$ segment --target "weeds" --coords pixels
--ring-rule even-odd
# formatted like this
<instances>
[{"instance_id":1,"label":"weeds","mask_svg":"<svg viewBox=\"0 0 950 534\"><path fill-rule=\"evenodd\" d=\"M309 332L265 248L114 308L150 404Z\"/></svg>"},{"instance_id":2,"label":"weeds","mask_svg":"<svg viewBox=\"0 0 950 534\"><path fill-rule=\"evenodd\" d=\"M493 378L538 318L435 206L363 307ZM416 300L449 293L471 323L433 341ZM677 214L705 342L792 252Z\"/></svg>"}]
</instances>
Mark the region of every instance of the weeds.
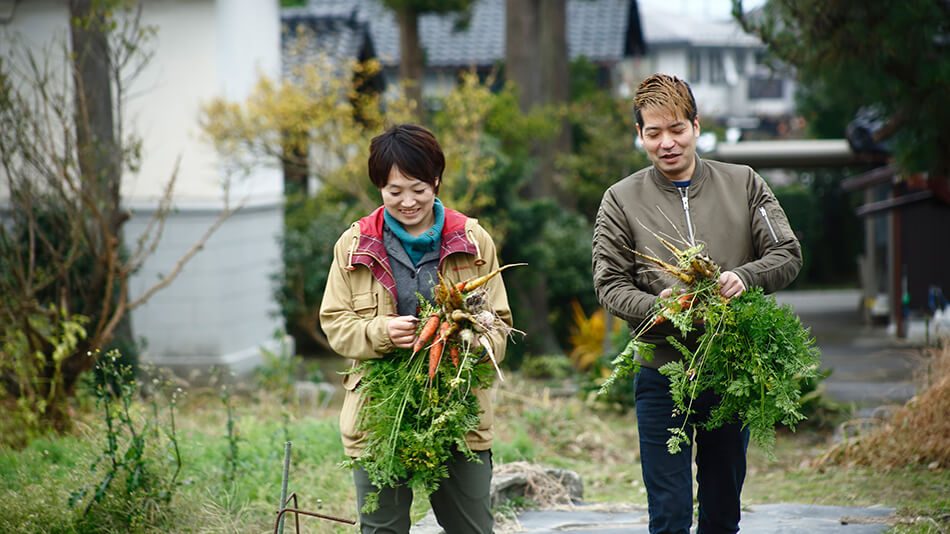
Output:
<instances>
[{"instance_id":1,"label":"weeds","mask_svg":"<svg viewBox=\"0 0 950 534\"><path fill-rule=\"evenodd\" d=\"M219 390L219 397L226 410L226 435L228 447L225 453L224 472L224 482L228 485L233 485L236 481L239 463L239 440L234 412L232 388L228 383L222 383ZM213 373L217 378L223 373L219 368L215 368Z\"/></svg>"},{"instance_id":2,"label":"weeds","mask_svg":"<svg viewBox=\"0 0 950 534\"><path fill-rule=\"evenodd\" d=\"M113 350L98 360L97 370L104 379L95 389L96 407L101 409L105 430L105 445L90 466L91 471L98 474L94 482L87 484L72 492L68 502L70 507L75 508L85 501L81 511L80 524L90 519L90 515L99 504L103 511L94 522L107 519L109 523L116 522L129 527L140 524L157 509L169 504L178 485L177 480L182 467L182 458L179 450L175 416L178 392L173 393L169 405L170 427L164 431L173 455L170 462L174 465L170 476L160 474L168 472L167 465L160 465L149 453L149 438L154 449L160 423L157 402L153 401L152 418L144 418L138 410L139 385L130 366L118 364L119 352ZM116 501L122 504L115 507Z\"/></svg>"}]
</instances>

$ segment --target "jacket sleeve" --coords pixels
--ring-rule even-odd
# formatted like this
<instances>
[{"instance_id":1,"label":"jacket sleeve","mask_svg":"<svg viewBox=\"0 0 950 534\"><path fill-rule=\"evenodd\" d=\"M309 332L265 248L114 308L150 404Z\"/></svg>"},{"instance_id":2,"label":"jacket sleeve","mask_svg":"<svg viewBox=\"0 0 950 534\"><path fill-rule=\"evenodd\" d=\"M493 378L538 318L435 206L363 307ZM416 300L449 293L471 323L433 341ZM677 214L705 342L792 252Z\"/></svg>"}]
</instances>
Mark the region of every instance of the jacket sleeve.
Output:
<instances>
[{"instance_id":1,"label":"jacket sleeve","mask_svg":"<svg viewBox=\"0 0 950 534\"><path fill-rule=\"evenodd\" d=\"M800 245L781 206L763 179L750 169L751 176L749 198L749 206L752 224L751 229L753 246L756 259L732 270L742 279L746 287L762 287L767 294L784 288L794 280L802 265L802 257Z\"/></svg>"},{"instance_id":2,"label":"jacket sleeve","mask_svg":"<svg viewBox=\"0 0 950 534\"><path fill-rule=\"evenodd\" d=\"M321 325L333 350L344 357L360 360L380 358L395 349L387 330L388 316L378 316L378 305L356 302L351 287L350 272L345 270L346 260L346 248L350 240L346 238L348 231L338 241L334 248L334 256L329 273L326 287L320 309L320 319ZM365 297L375 299L374 294Z\"/></svg>"},{"instance_id":3,"label":"jacket sleeve","mask_svg":"<svg viewBox=\"0 0 950 534\"><path fill-rule=\"evenodd\" d=\"M494 277L487 285L488 295L488 301L496 315L509 326L513 326L512 316L502 275ZM482 257L487 261L483 266L483 271L479 272L479 276L487 274L499 267L496 248L493 239L481 226L477 226L476 237ZM500 363L505 357L507 345L507 336L502 332L496 331L488 337L496 360Z\"/></svg>"},{"instance_id":4,"label":"jacket sleeve","mask_svg":"<svg viewBox=\"0 0 950 534\"><path fill-rule=\"evenodd\" d=\"M635 249L635 239L623 215L623 210L613 189L608 189L603 198L595 220L592 248L592 267L595 293L600 303L610 314L621 318L634 325L642 323L651 313L658 298L654 295L640 289L634 283L634 273L638 267L636 259L631 251Z\"/></svg>"}]
</instances>

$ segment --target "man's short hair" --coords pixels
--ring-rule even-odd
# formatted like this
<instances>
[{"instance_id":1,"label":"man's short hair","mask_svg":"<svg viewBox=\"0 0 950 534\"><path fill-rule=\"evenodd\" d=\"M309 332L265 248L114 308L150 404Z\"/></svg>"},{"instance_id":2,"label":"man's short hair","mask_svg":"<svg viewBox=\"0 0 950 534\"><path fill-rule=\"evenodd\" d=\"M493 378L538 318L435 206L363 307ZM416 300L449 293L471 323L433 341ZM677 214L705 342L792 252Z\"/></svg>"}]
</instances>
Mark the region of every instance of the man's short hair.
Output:
<instances>
[{"instance_id":1,"label":"man's short hair","mask_svg":"<svg viewBox=\"0 0 950 534\"><path fill-rule=\"evenodd\" d=\"M690 86L682 79L666 74L657 73L650 76L642 81L637 90L634 101L636 120L639 127L643 128L642 108L656 107L668 110L676 116L682 116L692 123L697 118L697 106Z\"/></svg>"},{"instance_id":2,"label":"man's short hair","mask_svg":"<svg viewBox=\"0 0 950 534\"><path fill-rule=\"evenodd\" d=\"M381 190L387 183L391 169L395 166L407 177L414 178L432 185L437 193L438 189L437 179L441 177L445 167L444 153L434 135L426 128L412 124L399 124L372 139L368 161L368 169L371 182Z\"/></svg>"}]
</instances>

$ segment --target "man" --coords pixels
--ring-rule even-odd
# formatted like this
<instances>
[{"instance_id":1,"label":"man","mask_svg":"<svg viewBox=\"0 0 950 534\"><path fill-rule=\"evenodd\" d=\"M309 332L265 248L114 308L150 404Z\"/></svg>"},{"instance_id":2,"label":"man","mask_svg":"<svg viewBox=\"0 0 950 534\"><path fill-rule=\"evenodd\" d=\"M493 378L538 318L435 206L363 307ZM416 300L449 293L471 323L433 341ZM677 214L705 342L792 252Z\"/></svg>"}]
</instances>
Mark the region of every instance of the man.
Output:
<instances>
[{"instance_id":1,"label":"man","mask_svg":"<svg viewBox=\"0 0 950 534\"><path fill-rule=\"evenodd\" d=\"M653 165L619 181L605 192L596 220L593 241L593 269L595 290L601 305L636 329L651 313L659 296L666 297L676 290L671 279L633 254L632 249L652 255L668 253L653 233L672 236L689 244L705 244L705 252L721 267L720 294L732 298L757 285L770 293L789 285L801 268L801 250L782 209L763 179L749 167L704 160L695 153L700 129L695 100L687 83L675 77L657 73L641 82L634 100L638 134ZM643 480L647 489L650 533L688 533L692 522L692 445L684 447L680 453L671 456L666 446L670 428L682 426L684 414L674 414L668 379L656 369L682 356L665 338L680 335L668 322L650 329L642 340L656 345L653 360L643 361L634 383ZM738 532L740 515L740 495L745 473L749 434L737 422L707 432L700 425L719 399L709 390L695 400L688 430L695 433L699 511L699 534ZM679 339L693 350L701 331Z\"/></svg>"}]
</instances>

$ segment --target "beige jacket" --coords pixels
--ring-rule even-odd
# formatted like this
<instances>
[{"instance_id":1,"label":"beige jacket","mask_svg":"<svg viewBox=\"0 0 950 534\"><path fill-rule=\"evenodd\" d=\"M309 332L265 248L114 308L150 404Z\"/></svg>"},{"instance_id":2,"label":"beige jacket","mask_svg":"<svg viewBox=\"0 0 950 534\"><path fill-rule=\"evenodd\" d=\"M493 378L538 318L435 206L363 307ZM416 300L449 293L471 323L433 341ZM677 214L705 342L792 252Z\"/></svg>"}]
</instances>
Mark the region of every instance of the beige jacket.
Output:
<instances>
[{"instance_id":1,"label":"beige jacket","mask_svg":"<svg viewBox=\"0 0 950 534\"><path fill-rule=\"evenodd\" d=\"M670 261L674 257L651 232L705 245L705 251L722 269L735 272L747 288L762 287L767 294L782 289L794 280L802 264L800 245L781 206L763 179L749 167L724 163L697 158L697 165L685 195L653 167L644 169L612 185L604 195L595 223L592 260L595 291L600 302L610 313L627 321L634 330L649 316L661 291L673 284L673 279L634 255L632 249ZM643 337L644 341L656 345L654 360L642 364L655 369L682 356L665 339L671 335L680 336L672 326L664 324L650 329ZM700 331L682 341L693 350Z\"/></svg>"},{"instance_id":2,"label":"beige jacket","mask_svg":"<svg viewBox=\"0 0 950 534\"><path fill-rule=\"evenodd\" d=\"M362 360L386 357L395 348L388 335L387 324L389 318L396 315L395 283L382 240L383 208L380 207L370 215L353 224L339 239L334 247L334 257L320 310L321 325L334 351L344 357L352 359L354 367ZM484 275L498 267L495 245L489 234L474 220L447 208L442 237L439 266L440 274L453 283ZM344 449L347 456L358 457L367 437L358 430L358 418L365 401L357 390L362 374L343 375L342 383L345 394L340 419L340 427ZM482 409L481 419L477 430L465 437L472 451L491 449L493 434L493 412L490 391L476 389L476 395ZM502 277L498 276L487 284L489 300L493 309L506 323L511 324L511 314ZM505 356L506 339L499 335L491 339L494 352L499 361Z\"/></svg>"}]
</instances>

